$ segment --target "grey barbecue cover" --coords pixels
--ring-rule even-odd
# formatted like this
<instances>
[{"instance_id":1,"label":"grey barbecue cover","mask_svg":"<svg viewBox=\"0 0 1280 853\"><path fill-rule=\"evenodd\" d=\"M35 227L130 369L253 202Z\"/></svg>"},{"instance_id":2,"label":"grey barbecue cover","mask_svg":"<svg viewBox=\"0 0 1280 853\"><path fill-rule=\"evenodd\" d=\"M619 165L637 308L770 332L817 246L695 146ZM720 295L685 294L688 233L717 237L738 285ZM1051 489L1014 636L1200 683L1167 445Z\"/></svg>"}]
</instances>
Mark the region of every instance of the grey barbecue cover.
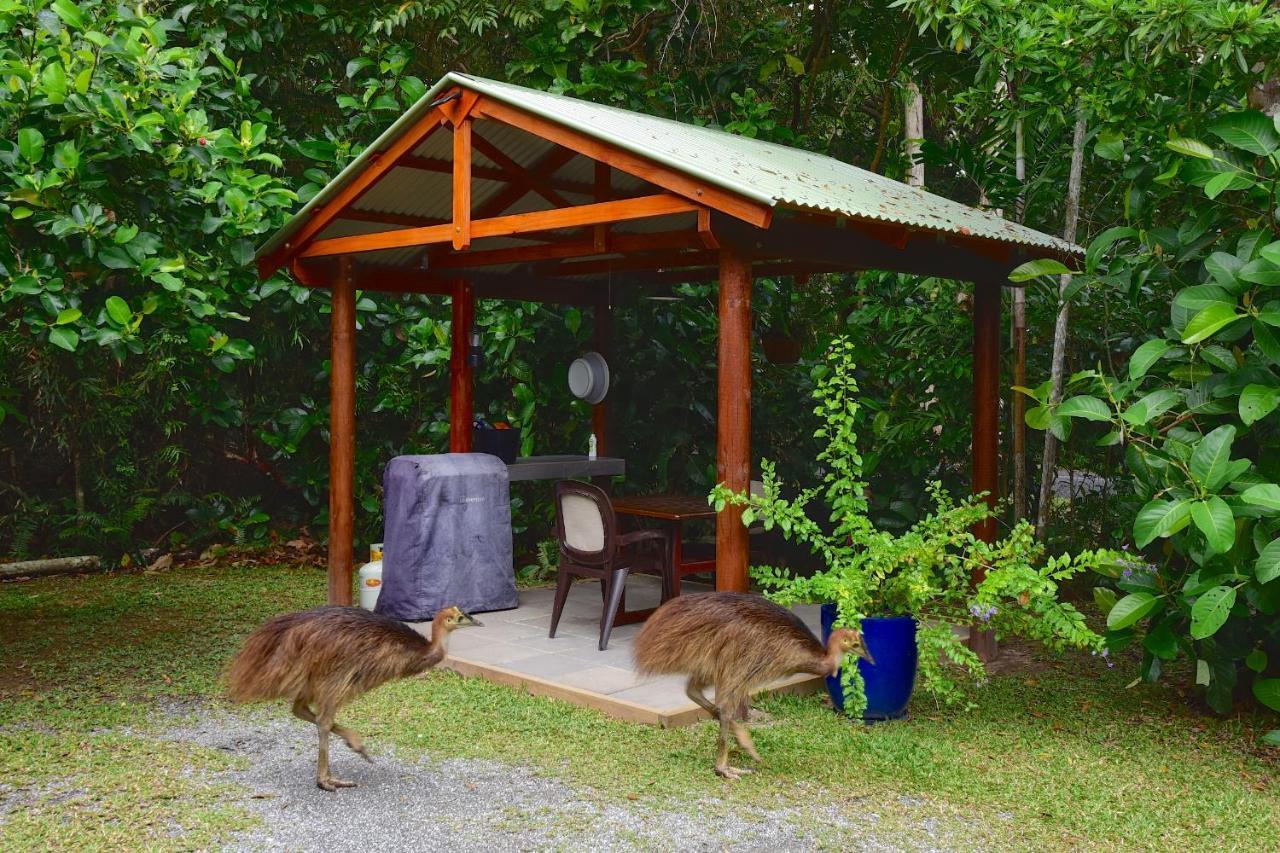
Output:
<instances>
[{"instance_id":1,"label":"grey barbecue cover","mask_svg":"<svg viewBox=\"0 0 1280 853\"><path fill-rule=\"evenodd\" d=\"M513 568L511 518L506 464L493 455L476 453L395 457L384 471L384 522L383 581L375 612L405 621L429 621L438 610L454 604L466 612L482 612L516 608L518 601Z\"/></svg>"}]
</instances>

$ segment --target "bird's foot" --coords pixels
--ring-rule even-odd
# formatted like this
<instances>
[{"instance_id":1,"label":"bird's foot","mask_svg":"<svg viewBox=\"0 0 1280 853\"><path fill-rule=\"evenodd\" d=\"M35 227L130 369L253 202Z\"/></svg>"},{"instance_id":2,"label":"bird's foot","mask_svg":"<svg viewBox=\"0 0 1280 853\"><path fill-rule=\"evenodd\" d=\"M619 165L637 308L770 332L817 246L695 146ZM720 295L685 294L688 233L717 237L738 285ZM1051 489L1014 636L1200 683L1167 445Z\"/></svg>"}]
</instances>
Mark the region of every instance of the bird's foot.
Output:
<instances>
[{"instance_id":1,"label":"bird's foot","mask_svg":"<svg viewBox=\"0 0 1280 853\"><path fill-rule=\"evenodd\" d=\"M349 744L351 749L370 763L374 763L373 759L363 743L358 742L354 744Z\"/></svg>"},{"instance_id":2,"label":"bird's foot","mask_svg":"<svg viewBox=\"0 0 1280 853\"><path fill-rule=\"evenodd\" d=\"M715 769L716 774L727 780L736 780L740 778L744 775L751 774L753 771L749 769L733 767L726 765L724 766L717 766Z\"/></svg>"},{"instance_id":3,"label":"bird's foot","mask_svg":"<svg viewBox=\"0 0 1280 853\"><path fill-rule=\"evenodd\" d=\"M744 747L744 749L747 754L753 761L758 762L762 761L761 757L754 747Z\"/></svg>"},{"instance_id":4,"label":"bird's foot","mask_svg":"<svg viewBox=\"0 0 1280 853\"><path fill-rule=\"evenodd\" d=\"M341 788L351 788L356 787L356 783L352 781L344 780L329 776L317 778L316 785L321 789L326 791L333 792Z\"/></svg>"}]
</instances>

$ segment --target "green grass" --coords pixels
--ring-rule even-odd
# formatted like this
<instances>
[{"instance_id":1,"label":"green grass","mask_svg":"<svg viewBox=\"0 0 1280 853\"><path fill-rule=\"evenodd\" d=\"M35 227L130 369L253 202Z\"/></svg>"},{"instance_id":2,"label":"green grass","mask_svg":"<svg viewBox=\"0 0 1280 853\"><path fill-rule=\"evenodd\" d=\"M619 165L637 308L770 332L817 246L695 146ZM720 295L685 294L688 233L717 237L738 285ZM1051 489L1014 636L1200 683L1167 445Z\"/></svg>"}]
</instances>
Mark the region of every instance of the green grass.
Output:
<instances>
[{"instance_id":1,"label":"green grass","mask_svg":"<svg viewBox=\"0 0 1280 853\"><path fill-rule=\"evenodd\" d=\"M962 845L1047 848L1166 849L1280 849L1280 761L1255 745L1267 721L1247 717L1223 720L1194 714L1167 687L1125 687L1132 674L1123 662L1113 671L1088 658L1045 658L1038 671L993 676L973 712L944 712L918 702L910 722L863 728L834 716L817 697L771 699L760 704L772 720L755 731L765 762L757 774L729 786L710 774L715 735L709 724L671 731L622 723L588 710L445 673L387 686L356 703L343 720L363 732L375 748L392 743L402 755L484 758L519 764L578 785L604 801L630 800L702 810L830 804L852 818L873 812L895 843L910 844L920 817L935 817L949 842ZM8 635L0 655L0 781L40 801L34 815L10 811L2 835L36 846L79 846L97 826L117 827L136 810L150 844L169 847L167 828L176 823L188 829L181 845L208 846L247 821L217 785L201 784L182 768L216 769L227 761L219 754L154 738L157 704L175 699L217 701L219 672L243 635L268 614L311 605L323 597L324 579L319 571L281 567L223 567L144 575L55 579L0 587L0 619Z\"/></svg>"}]
</instances>

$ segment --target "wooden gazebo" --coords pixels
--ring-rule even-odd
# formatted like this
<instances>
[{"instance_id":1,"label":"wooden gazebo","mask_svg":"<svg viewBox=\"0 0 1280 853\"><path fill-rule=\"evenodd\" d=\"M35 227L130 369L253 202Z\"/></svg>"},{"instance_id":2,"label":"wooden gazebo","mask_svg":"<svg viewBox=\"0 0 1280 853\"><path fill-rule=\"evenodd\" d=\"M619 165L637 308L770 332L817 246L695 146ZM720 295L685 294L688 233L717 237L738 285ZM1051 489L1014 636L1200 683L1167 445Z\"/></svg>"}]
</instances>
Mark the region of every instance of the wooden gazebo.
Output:
<instances>
[{"instance_id":1,"label":"wooden gazebo","mask_svg":"<svg viewBox=\"0 0 1280 853\"><path fill-rule=\"evenodd\" d=\"M472 397L467 338L476 297L576 304L593 308L598 347L608 347L611 293L619 286L660 287L682 282L719 279L717 462L719 478L734 490L746 490L750 468L751 296L753 277L874 269L973 281L973 489L995 496L998 484L1000 292L1013 268L1029 259L1049 257L1071 262L1081 250L1056 238L821 155L453 72L440 81L261 248L256 263L263 279L285 267L299 283L332 291L329 600L349 604L352 595L356 289L434 294L452 297L451 450L470 450ZM726 507L717 520L717 587L732 590L747 589L747 534L736 509ZM607 409L603 403L594 412L596 434L608 436ZM994 538L994 522L979 533Z\"/></svg>"}]
</instances>

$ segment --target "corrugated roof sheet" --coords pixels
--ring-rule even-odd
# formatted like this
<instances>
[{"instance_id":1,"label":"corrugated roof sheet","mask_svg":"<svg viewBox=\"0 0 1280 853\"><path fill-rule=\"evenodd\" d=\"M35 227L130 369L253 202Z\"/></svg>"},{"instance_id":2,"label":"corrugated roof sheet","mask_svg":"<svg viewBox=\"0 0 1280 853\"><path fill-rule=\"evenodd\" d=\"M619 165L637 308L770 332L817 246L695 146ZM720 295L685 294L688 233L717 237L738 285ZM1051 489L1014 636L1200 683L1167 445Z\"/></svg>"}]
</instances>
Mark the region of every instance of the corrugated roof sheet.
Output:
<instances>
[{"instance_id":1,"label":"corrugated roof sheet","mask_svg":"<svg viewBox=\"0 0 1280 853\"><path fill-rule=\"evenodd\" d=\"M308 216L357 174L373 153L384 149L429 108L442 91L454 85L472 90L746 198L774 207L784 207L906 226L910 228L984 238L1001 243L1037 247L1059 254L1080 254L1084 250L1065 241L946 198L826 156L724 132L459 73L447 74L359 157L316 196L257 252L260 257L276 249Z\"/></svg>"}]
</instances>

